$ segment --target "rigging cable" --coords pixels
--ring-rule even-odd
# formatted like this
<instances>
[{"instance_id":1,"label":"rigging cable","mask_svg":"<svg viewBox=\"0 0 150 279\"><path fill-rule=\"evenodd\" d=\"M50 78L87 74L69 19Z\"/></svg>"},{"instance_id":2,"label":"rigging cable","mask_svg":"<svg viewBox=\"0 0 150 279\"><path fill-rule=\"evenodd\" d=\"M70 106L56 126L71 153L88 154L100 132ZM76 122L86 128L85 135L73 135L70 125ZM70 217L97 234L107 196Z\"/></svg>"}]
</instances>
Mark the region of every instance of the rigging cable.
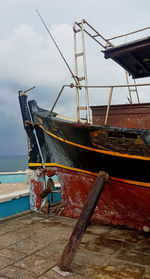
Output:
<instances>
[{"instance_id":1,"label":"rigging cable","mask_svg":"<svg viewBox=\"0 0 150 279\"><path fill-rule=\"evenodd\" d=\"M59 47L54 39L47 26L43 19L39 13L37 9L36 10L36 11L41 20L47 31L49 35L54 43L60 54L66 65L68 69L75 81L76 85L80 85L78 77L74 75L68 63L63 55L63 54Z\"/></svg>"}]
</instances>

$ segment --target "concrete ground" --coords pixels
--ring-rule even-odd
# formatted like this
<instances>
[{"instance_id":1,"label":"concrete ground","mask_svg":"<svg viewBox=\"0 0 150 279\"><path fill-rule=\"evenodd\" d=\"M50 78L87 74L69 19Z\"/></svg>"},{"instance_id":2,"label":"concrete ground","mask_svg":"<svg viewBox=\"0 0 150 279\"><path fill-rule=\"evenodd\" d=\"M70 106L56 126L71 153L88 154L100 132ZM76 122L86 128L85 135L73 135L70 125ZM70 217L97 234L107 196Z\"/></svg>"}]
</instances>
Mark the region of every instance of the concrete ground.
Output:
<instances>
[{"instance_id":1,"label":"concrete ground","mask_svg":"<svg viewBox=\"0 0 150 279\"><path fill-rule=\"evenodd\" d=\"M52 213L49 215L44 215L33 213L27 215L18 217L18 218L7 220L0 223L0 278L29 279L33 278L48 279L62 279L64 277L54 270L58 263L67 242L77 220L60 216L56 216ZM75 257L71 265L70 271L65 278L73 279L89 278L94 279L146 279L150 278L150 234L143 233L116 227L106 226L94 223L88 227Z\"/></svg>"},{"instance_id":2,"label":"concrete ground","mask_svg":"<svg viewBox=\"0 0 150 279\"><path fill-rule=\"evenodd\" d=\"M9 194L16 192L25 190L29 190L29 184L24 182L20 182L18 183L1 183L0 186L0 196L6 194L10 193Z\"/></svg>"}]
</instances>

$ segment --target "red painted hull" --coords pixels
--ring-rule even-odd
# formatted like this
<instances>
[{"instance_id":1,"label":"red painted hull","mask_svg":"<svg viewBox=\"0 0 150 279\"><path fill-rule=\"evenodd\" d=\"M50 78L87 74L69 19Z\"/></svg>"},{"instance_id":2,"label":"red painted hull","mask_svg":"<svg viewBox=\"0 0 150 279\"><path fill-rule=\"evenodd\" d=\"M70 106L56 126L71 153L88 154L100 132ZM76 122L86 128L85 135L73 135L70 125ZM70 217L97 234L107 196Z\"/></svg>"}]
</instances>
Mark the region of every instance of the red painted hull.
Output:
<instances>
[{"instance_id":1,"label":"red painted hull","mask_svg":"<svg viewBox=\"0 0 150 279\"><path fill-rule=\"evenodd\" d=\"M122 225L139 230L143 230L148 231L150 228L150 187L141 187L112 180L111 181L111 177L106 185L91 220L98 220L105 224ZM50 176L56 173L61 184L62 190L62 199L61 214L69 217L78 218L84 205L90 191L96 179L96 176L81 173L59 168L47 168L47 175Z\"/></svg>"}]
</instances>

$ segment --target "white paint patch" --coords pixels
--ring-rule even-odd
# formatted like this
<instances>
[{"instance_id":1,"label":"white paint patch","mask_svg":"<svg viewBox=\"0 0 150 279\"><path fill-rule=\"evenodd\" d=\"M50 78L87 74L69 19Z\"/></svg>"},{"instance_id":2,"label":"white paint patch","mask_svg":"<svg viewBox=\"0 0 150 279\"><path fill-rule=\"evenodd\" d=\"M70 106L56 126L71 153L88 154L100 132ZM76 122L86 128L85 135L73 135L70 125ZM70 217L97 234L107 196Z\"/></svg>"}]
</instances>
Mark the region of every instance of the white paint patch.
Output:
<instances>
[{"instance_id":1,"label":"white paint patch","mask_svg":"<svg viewBox=\"0 0 150 279\"><path fill-rule=\"evenodd\" d=\"M70 275L70 273L62 270L57 266L53 267L52 270L56 272L61 275L61 276L66 277Z\"/></svg>"},{"instance_id":2,"label":"white paint patch","mask_svg":"<svg viewBox=\"0 0 150 279\"><path fill-rule=\"evenodd\" d=\"M149 232L150 230L150 228L146 226L143 226L144 233L145 232Z\"/></svg>"},{"instance_id":3,"label":"white paint patch","mask_svg":"<svg viewBox=\"0 0 150 279\"><path fill-rule=\"evenodd\" d=\"M29 190L20 190L22 191L18 191L11 193L4 194L0 195L0 203L10 201L14 199L19 199L21 197L28 196L29 194Z\"/></svg>"}]
</instances>

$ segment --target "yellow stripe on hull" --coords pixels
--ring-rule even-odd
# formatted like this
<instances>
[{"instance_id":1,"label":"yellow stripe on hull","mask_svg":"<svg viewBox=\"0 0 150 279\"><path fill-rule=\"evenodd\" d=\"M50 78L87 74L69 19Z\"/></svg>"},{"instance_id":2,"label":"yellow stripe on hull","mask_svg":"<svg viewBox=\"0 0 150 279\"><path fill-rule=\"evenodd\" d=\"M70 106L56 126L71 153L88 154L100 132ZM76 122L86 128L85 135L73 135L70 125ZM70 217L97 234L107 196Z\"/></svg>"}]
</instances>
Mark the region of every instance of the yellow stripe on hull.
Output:
<instances>
[{"instance_id":1,"label":"yellow stripe on hull","mask_svg":"<svg viewBox=\"0 0 150 279\"><path fill-rule=\"evenodd\" d=\"M136 155L122 154L118 152L109 151L107 150L97 149L89 147L75 143L64 139L59 137L48 131L41 125L39 124L38 126L42 129L48 134L54 138L65 143L81 148L87 150L103 154L107 154L108 155L120 157L134 159L150 161L150 157L138 156Z\"/></svg>"},{"instance_id":2,"label":"yellow stripe on hull","mask_svg":"<svg viewBox=\"0 0 150 279\"><path fill-rule=\"evenodd\" d=\"M88 171L76 168L74 168L63 165L55 163L45 163L45 166L48 167L57 167L73 171L82 173L91 175L96 176L98 176L98 173ZM109 177L109 179L117 182L124 183L137 186L146 187L150 187L150 183L144 182L135 181L129 180L118 178L113 177ZM42 163L29 163L28 166L31 167L42 167Z\"/></svg>"}]
</instances>

